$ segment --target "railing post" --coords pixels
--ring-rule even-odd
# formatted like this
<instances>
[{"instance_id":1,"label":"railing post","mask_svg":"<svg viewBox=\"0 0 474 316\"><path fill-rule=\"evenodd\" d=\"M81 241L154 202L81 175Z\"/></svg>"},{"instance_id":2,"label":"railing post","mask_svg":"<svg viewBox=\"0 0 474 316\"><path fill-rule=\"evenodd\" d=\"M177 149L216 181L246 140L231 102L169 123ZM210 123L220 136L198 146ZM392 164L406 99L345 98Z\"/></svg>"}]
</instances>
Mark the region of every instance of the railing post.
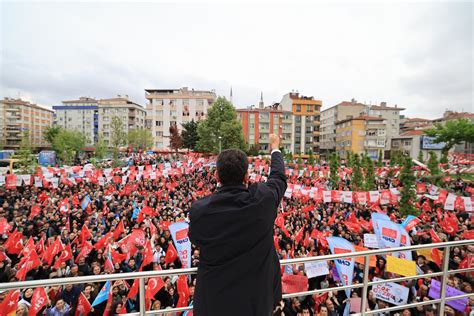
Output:
<instances>
[{"instance_id":1,"label":"railing post","mask_svg":"<svg viewBox=\"0 0 474 316\"><path fill-rule=\"evenodd\" d=\"M144 316L146 312L145 299L145 280L144 278L140 278L139 281L139 312L141 316Z\"/></svg>"},{"instance_id":2,"label":"railing post","mask_svg":"<svg viewBox=\"0 0 474 316\"><path fill-rule=\"evenodd\" d=\"M365 255L367 256L364 256L364 269L363 284L364 284L362 296L361 307L361 315L365 315L367 304L368 289L368 285L369 265L370 260L369 255Z\"/></svg>"},{"instance_id":3,"label":"railing post","mask_svg":"<svg viewBox=\"0 0 474 316\"><path fill-rule=\"evenodd\" d=\"M441 298L440 306L440 310L439 315L444 315L445 303L447 284L448 270L450 255L450 246L446 246L444 249L444 253L442 271L443 272L441 286L440 300Z\"/></svg>"}]
</instances>

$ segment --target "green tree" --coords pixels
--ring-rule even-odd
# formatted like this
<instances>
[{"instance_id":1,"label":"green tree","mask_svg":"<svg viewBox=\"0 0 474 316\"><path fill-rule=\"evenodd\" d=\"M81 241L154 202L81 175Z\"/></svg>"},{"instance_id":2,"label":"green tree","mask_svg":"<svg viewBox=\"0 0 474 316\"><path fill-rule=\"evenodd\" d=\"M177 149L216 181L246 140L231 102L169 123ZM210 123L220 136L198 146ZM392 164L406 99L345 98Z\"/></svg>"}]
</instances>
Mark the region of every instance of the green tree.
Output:
<instances>
[{"instance_id":1,"label":"green tree","mask_svg":"<svg viewBox=\"0 0 474 316\"><path fill-rule=\"evenodd\" d=\"M171 124L169 129L170 135L170 148L175 151L176 154L178 154L178 150L182 148L183 146L183 141L179 132L176 124Z\"/></svg>"},{"instance_id":2,"label":"green tree","mask_svg":"<svg viewBox=\"0 0 474 316\"><path fill-rule=\"evenodd\" d=\"M54 125L53 126L47 127L44 134L44 138L48 143L52 145L53 143L55 138L62 129L62 127Z\"/></svg>"},{"instance_id":3,"label":"green tree","mask_svg":"<svg viewBox=\"0 0 474 316\"><path fill-rule=\"evenodd\" d=\"M428 168L430 171L431 175L437 175L440 173L439 164L436 154L432 151L429 151L429 158L427 164Z\"/></svg>"},{"instance_id":4,"label":"green tree","mask_svg":"<svg viewBox=\"0 0 474 316\"><path fill-rule=\"evenodd\" d=\"M448 152L446 151L442 151L440 162L440 163L445 164L449 163L448 162Z\"/></svg>"},{"instance_id":5,"label":"green tree","mask_svg":"<svg viewBox=\"0 0 474 316\"><path fill-rule=\"evenodd\" d=\"M95 145L94 153L94 157L98 159L104 159L108 151L108 147L104 140L103 139L102 135L99 135L98 140Z\"/></svg>"},{"instance_id":6,"label":"green tree","mask_svg":"<svg viewBox=\"0 0 474 316\"><path fill-rule=\"evenodd\" d=\"M31 143L30 134L28 130L23 132L19 149L16 156L19 160L20 174L30 174L34 172L36 168L37 163L32 152L32 147Z\"/></svg>"},{"instance_id":7,"label":"green tree","mask_svg":"<svg viewBox=\"0 0 474 316\"><path fill-rule=\"evenodd\" d=\"M52 145L58 156L61 160L63 164L67 164L70 165L73 161L74 157L82 150L86 142L86 138L81 132L77 131L66 130L62 129L55 137Z\"/></svg>"},{"instance_id":8,"label":"green tree","mask_svg":"<svg viewBox=\"0 0 474 316\"><path fill-rule=\"evenodd\" d=\"M198 123L194 121L194 118L191 122L187 122L182 124L182 128L181 135L183 142L183 146L184 148L188 148L190 150L195 150L197 144L199 140L198 127Z\"/></svg>"},{"instance_id":9,"label":"green tree","mask_svg":"<svg viewBox=\"0 0 474 316\"><path fill-rule=\"evenodd\" d=\"M400 151L396 151L392 152L390 160L390 167L396 166L402 164L400 163L403 158L403 157Z\"/></svg>"},{"instance_id":10,"label":"green tree","mask_svg":"<svg viewBox=\"0 0 474 316\"><path fill-rule=\"evenodd\" d=\"M371 191L375 189L375 176L374 163L370 157L366 155L362 158L366 160L364 166L366 171L364 183L364 189L367 191Z\"/></svg>"},{"instance_id":11,"label":"green tree","mask_svg":"<svg viewBox=\"0 0 474 316\"><path fill-rule=\"evenodd\" d=\"M286 157L284 158L286 158L286 162L289 163L293 163L294 158L292 152L288 152Z\"/></svg>"},{"instance_id":12,"label":"green tree","mask_svg":"<svg viewBox=\"0 0 474 316\"><path fill-rule=\"evenodd\" d=\"M229 101L222 97L219 97L213 105L208 109L207 118L198 125L198 133L199 139L197 143L197 149L202 152L206 152L219 153L219 144L221 144L221 149L237 148L243 150L247 147L242 130L242 125L237 119L236 113L235 109Z\"/></svg>"},{"instance_id":13,"label":"green tree","mask_svg":"<svg viewBox=\"0 0 474 316\"><path fill-rule=\"evenodd\" d=\"M112 148L113 161L113 165L116 166L118 165L118 160L119 148L126 145L127 141L127 134L125 131L124 125L121 119L117 116L113 116L110 127L111 131L110 144Z\"/></svg>"},{"instance_id":14,"label":"green tree","mask_svg":"<svg viewBox=\"0 0 474 316\"><path fill-rule=\"evenodd\" d=\"M353 191L357 191L362 189L363 185L363 177L361 167L361 165L358 154L354 154L353 157L353 164L352 173L351 188Z\"/></svg>"},{"instance_id":15,"label":"green tree","mask_svg":"<svg viewBox=\"0 0 474 316\"><path fill-rule=\"evenodd\" d=\"M402 187L400 193L400 215L412 215L419 216L419 210L414 206L416 202L416 193L414 187L416 178L412 169L413 165L411 157L402 157L402 167L400 173L400 182Z\"/></svg>"},{"instance_id":16,"label":"green tree","mask_svg":"<svg viewBox=\"0 0 474 316\"><path fill-rule=\"evenodd\" d=\"M333 185L335 185L339 180L339 174L340 160L337 154L335 153L333 153L330 157L329 165L330 169L330 179Z\"/></svg>"},{"instance_id":17,"label":"green tree","mask_svg":"<svg viewBox=\"0 0 474 316\"><path fill-rule=\"evenodd\" d=\"M301 170L302 168L302 162L303 164L302 160L301 155L299 155L297 160L298 170Z\"/></svg>"},{"instance_id":18,"label":"green tree","mask_svg":"<svg viewBox=\"0 0 474 316\"><path fill-rule=\"evenodd\" d=\"M424 162L424 159L422 150L420 150L418 156L417 155L417 160L422 163Z\"/></svg>"},{"instance_id":19,"label":"green tree","mask_svg":"<svg viewBox=\"0 0 474 316\"><path fill-rule=\"evenodd\" d=\"M309 156L307 161L308 165L313 166L315 164L315 160L314 155L312 149L309 149Z\"/></svg>"},{"instance_id":20,"label":"green tree","mask_svg":"<svg viewBox=\"0 0 474 316\"><path fill-rule=\"evenodd\" d=\"M251 145L248 150L247 153L248 156L258 156L259 154L259 146L257 145Z\"/></svg>"},{"instance_id":21,"label":"green tree","mask_svg":"<svg viewBox=\"0 0 474 316\"><path fill-rule=\"evenodd\" d=\"M354 166L354 155L352 151L348 151L346 157L347 155L346 162L347 166L351 168Z\"/></svg>"},{"instance_id":22,"label":"green tree","mask_svg":"<svg viewBox=\"0 0 474 316\"><path fill-rule=\"evenodd\" d=\"M150 149L153 145L153 137L150 130L146 129L133 129L129 130L127 138L128 138L128 144L132 146L132 147L136 149L145 150Z\"/></svg>"},{"instance_id":23,"label":"green tree","mask_svg":"<svg viewBox=\"0 0 474 316\"><path fill-rule=\"evenodd\" d=\"M467 142L471 143L474 142L474 125L468 119L462 118L463 119L447 121L445 124L436 123L434 127L425 131L428 136L435 137L434 142L438 143L445 142L445 147L443 148L443 152L447 152L454 146L463 142Z\"/></svg>"}]
</instances>

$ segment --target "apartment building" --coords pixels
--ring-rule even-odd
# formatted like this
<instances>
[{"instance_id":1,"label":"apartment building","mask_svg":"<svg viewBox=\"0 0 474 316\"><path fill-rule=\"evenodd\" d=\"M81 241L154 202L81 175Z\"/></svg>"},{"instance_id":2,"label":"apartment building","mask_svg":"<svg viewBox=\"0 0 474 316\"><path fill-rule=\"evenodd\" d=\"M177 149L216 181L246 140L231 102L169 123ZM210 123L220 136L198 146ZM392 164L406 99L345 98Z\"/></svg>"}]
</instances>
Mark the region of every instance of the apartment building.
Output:
<instances>
[{"instance_id":1,"label":"apartment building","mask_svg":"<svg viewBox=\"0 0 474 316\"><path fill-rule=\"evenodd\" d=\"M86 138L86 145L91 146L97 142L99 133L99 115L98 100L88 97L80 97L80 99L63 101L61 105L55 105L52 107L55 112L54 119L54 124L68 130L75 130L84 134Z\"/></svg>"},{"instance_id":2,"label":"apartment building","mask_svg":"<svg viewBox=\"0 0 474 316\"><path fill-rule=\"evenodd\" d=\"M349 151L360 154L366 154L373 159L377 159L386 146L386 120L378 117L364 116L360 116L353 118L349 118L336 122L336 135L335 139L336 143L336 151L341 157L346 158Z\"/></svg>"},{"instance_id":3,"label":"apartment building","mask_svg":"<svg viewBox=\"0 0 474 316\"><path fill-rule=\"evenodd\" d=\"M323 101L314 99L315 98L301 95L297 92L291 92L284 95L280 103L280 108L285 112L291 112L292 116L292 121L291 150L288 150L296 155L300 155L307 156L311 150L317 157L319 154L320 118L320 111Z\"/></svg>"},{"instance_id":4,"label":"apartment building","mask_svg":"<svg viewBox=\"0 0 474 316\"><path fill-rule=\"evenodd\" d=\"M434 143L432 137L426 136L424 131L420 129L414 129L407 131L403 132L398 136L391 139L391 153L400 152L409 157L413 159L418 159L419 154L421 150L423 155L423 159L422 163L426 163L428 161L430 152L434 152L439 160L442 155L442 150L444 147L444 143Z\"/></svg>"},{"instance_id":5,"label":"apartment building","mask_svg":"<svg viewBox=\"0 0 474 316\"><path fill-rule=\"evenodd\" d=\"M351 117L357 117L363 112L367 105L357 102L354 98L350 101L344 101L329 108L322 111L321 114L321 123L320 130L321 134L320 139L320 150L323 155L327 157L331 153L335 151L336 147L336 122L344 120Z\"/></svg>"},{"instance_id":6,"label":"apartment building","mask_svg":"<svg viewBox=\"0 0 474 316\"><path fill-rule=\"evenodd\" d=\"M99 134L103 139L106 144L110 144L111 130L111 124L113 117L118 117L122 120L125 132L128 133L129 130L136 129L141 129L145 128L146 110L140 105L129 100L128 95L123 96L117 96L116 98L104 99L99 100L98 105L99 115L98 126Z\"/></svg>"},{"instance_id":7,"label":"apartment building","mask_svg":"<svg viewBox=\"0 0 474 316\"><path fill-rule=\"evenodd\" d=\"M169 129L172 124L176 124L180 131L183 124L192 120L199 121L206 117L208 109L215 101L217 97L214 91L195 90L184 87L179 89L145 89L145 97L148 101L146 108L147 114L146 123L146 127L151 130L154 140L154 145L155 149L167 149L169 146Z\"/></svg>"},{"instance_id":8,"label":"apartment building","mask_svg":"<svg viewBox=\"0 0 474 316\"><path fill-rule=\"evenodd\" d=\"M391 146L391 139L400 135L400 122L401 121L400 112L406 109L405 108L401 108L396 105L392 106L387 106L387 102L381 102L379 106L375 105L371 105L366 111L366 115L385 119L386 125L386 138L385 153L389 154Z\"/></svg>"},{"instance_id":9,"label":"apartment building","mask_svg":"<svg viewBox=\"0 0 474 316\"><path fill-rule=\"evenodd\" d=\"M288 111L285 112L279 109L279 103L265 108L262 101L261 105L257 108L253 106L245 109L237 109L237 118L242 124L244 136L246 141L250 147L254 146L262 151L268 151L269 147L269 134L275 134L281 136L281 146L287 151L291 151L292 131L292 114Z\"/></svg>"},{"instance_id":10,"label":"apartment building","mask_svg":"<svg viewBox=\"0 0 474 316\"><path fill-rule=\"evenodd\" d=\"M44 138L46 129L52 125L53 121L53 111L21 99L5 98L0 101L0 140L2 140L2 146L6 149L19 149L23 132L29 131L32 146L37 150L50 147L50 145Z\"/></svg>"}]
</instances>

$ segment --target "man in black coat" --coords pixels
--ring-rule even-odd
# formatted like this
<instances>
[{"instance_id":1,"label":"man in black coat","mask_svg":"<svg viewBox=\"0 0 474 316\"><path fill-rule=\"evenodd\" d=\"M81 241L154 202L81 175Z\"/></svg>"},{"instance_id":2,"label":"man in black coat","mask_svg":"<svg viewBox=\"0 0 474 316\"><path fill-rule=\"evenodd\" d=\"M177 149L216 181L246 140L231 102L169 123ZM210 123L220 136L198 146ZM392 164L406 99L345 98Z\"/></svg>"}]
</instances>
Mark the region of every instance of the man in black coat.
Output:
<instances>
[{"instance_id":1,"label":"man in black coat","mask_svg":"<svg viewBox=\"0 0 474 316\"><path fill-rule=\"evenodd\" d=\"M192 242L200 248L200 256L193 308L195 316L233 316L270 316L274 307L281 301L281 279L279 262L273 240L273 229L278 207L287 187L283 157L279 149L279 137L272 134L270 138L271 156L271 171L266 183L258 183L247 187L248 177L248 160L246 154L239 150L232 149L223 151L219 156L217 162L217 178L221 185L214 194L194 202L190 210L190 223L189 236Z\"/></svg>"}]
</instances>

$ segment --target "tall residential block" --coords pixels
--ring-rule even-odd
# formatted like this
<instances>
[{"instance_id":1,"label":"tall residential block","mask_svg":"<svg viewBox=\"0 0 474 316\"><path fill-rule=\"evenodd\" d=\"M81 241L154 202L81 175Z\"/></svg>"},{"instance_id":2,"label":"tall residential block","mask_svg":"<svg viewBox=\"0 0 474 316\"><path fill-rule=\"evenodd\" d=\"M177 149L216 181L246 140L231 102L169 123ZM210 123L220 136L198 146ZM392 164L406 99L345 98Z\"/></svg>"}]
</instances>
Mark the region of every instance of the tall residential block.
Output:
<instances>
[{"instance_id":1,"label":"tall residential block","mask_svg":"<svg viewBox=\"0 0 474 316\"><path fill-rule=\"evenodd\" d=\"M254 146L256 148L263 151L267 151L269 148L269 134L275 134L281 136L281 146L287 151L291 151L292 131L292 113L289 111L283 111L279 109L278 104L267 107L262 106L257 108L252 106L245 109L237 109L237 118L242 124L244 136L246 141L250 147Z\"/></svg>"},{"instance_id":2,"label":"tall residential block","mask_svg":"<svg viewBox=\"0 0 474 316\"><path fill-rule=\"evenodd\" d=\"M23 132L25 131L29 131L32 146L36 149L48 148L50 145L44 138L46 129L52 125L53 121L53 111L21 99L5 98L0 101L0 140L2 140L2 146L7 149L19 149Z\"/></svg>"},{"instance_id":3,"label":"tall residential block","mask_svg":"<svg viewBox=\"0 0 474 316\"><path fill-rule=\"evenodd\" d=\"M386 139L385 152L389 154L391 147L391 139L399 136L400 132L400 120L401 122L400 112L406 109L396 106L398 105L391 106L387 106L387 102L381 102L380 105L381 106L373 105L367 108L366 107L365 115L382 118L386 121Z\"/></svg>"},{"instance_id":4,"label":"tall residential block","mask_svg":"<svg viewBox=\"0 0 474 316\"><path fill-rule=\"evenodd\" d=\"M341 157L346 158L349 151L359 154L366 154L373 159L377 159L382 152L383 152L386 145L386 120L378 117L363 116L359 116L354 118L349 118L336 122L336 135L335 139L336 145L336 151Z\"/></svg>"},{"instance_id":5,"label":"tall residential block","mask_svg":"<svg viewBox=\"0 0 474 316\"><path fill-rule=\"evenodd\" d=\"M86 145L92 145L97 142L99 133L99 119L98 100L88 97L80 97L79 99L63 101L61 105L54 105L52 110L55 110L55 119L54 121L55 125L59 126L67 130L73 130L78 131L84 134L86 138Z\"/></svg>"},{"instance_id":6,"label":"tall residential block","mask_svg":"<svg viewBox=\"0 0 474 316\"><path fill-rule=\"evenodd\" d=\"M182 124L192 120L197 121L204 119L206 117L208 109L215 101L217 97L214 91L195 90L184 87L179 89L145 89L145 97L148 101L146 108L147 112L146 127L150 129L153 136L155 149L168 149L170 137L169 129L172 124L176 124L180 132L182 128Z\"/></svg>"},{"instance_id":7,"label":"tall residential block","mask_svg":"<svg viewBox=\"0 0 474 316\"><path fill-rule=\"evenodd\" d=\"M83 133L86 137L86 145L94 145L98 140L101 136L106 144L110 144L110 140L111 132L110 125L114 116L120 118L123 124L124 130L126 132L131 129L144 128L146 111L143 107L129 100L127 95L122 96L118 94L117 98L97 99L86 97L81 97L77 100L62 101L62 105L52 106L55 111L55 124L69 130L75 130Z\"/></svg>"},{"instance_id":8,"label":"tall residential block","mask_svg":"<svg viewBox=\"0 0 474 316\"><path fill-rule=\"evenodd\" d=\"M312 151L315 155L319 155L320 118L320 110L322 105L322 101L314 99L314 97L309 97L301 95L297 92L291 92L284 95L280 103L280 107L283 111L292 113L292 135L291 148L289 151L296 155L308 155Z\"/></svg>"}]
</instances>

